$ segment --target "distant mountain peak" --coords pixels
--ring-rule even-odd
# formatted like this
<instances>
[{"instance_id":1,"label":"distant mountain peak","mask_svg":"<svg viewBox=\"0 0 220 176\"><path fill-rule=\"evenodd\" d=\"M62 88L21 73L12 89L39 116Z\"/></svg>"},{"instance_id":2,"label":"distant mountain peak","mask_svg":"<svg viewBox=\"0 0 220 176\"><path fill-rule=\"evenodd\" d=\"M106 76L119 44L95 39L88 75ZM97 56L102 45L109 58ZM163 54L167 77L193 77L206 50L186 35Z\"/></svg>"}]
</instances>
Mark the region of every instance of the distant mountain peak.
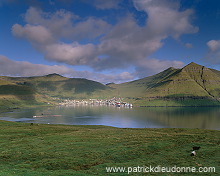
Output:
<instances>
[{"instance_id":1,"label":"distant mountain peak","mask_svg":"<svg viewBox=\"0 0 220 176\"><path fill-rule=\"evenodd\" d=\"M176 70L176 68L172 67L170 67L166 70Z\"/></svg>"},{"instance_id":2,"label":"distant mountain peak","mask_svg":"<svg viewBox=\"0 0 220 176\"><path fill-rule=\"evenodd\" d=\"M46 77L64 77L56 73L53 73L51 74L46 75Z\"/></svg>"},{"instance_id":3,"label":"distant mountain peak","mask_svg":"<svg viewBox=\"0 0 220 176\"><path fill-rule=\"evenodd\" d=\"M183 70L181 71L188 72L192 72L199 71L200 69L200 71L204 69L208 69L207 68L203 66L193 62L192 62L181 69Z\"/></svg>"},{"instance_id":4,"label":"distant mountain peak","mask_svg":"<svg viewBox=\"0 0 220 176\"><path fill-rule=\"evenodd\" d=\"M190 63L183 68L188 67L203 67L203 66L198 64L194 62L192 62Z\"/></svg>"}]
</instances>

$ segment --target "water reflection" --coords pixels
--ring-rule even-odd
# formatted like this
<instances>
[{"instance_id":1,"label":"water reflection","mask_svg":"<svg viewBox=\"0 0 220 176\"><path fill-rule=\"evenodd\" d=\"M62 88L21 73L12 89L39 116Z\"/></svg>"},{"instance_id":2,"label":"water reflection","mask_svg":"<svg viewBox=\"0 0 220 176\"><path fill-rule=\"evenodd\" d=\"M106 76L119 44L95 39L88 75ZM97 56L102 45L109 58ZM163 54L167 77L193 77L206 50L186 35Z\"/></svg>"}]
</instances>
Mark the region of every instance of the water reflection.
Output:
<instances>
[{"instance_id":1,"label":"water reflection","mask_svg":"<svg viewBox=\"0 0 220 176\"><path fill-rule=\"evenodd\" d=\"M192 128L211 129L220 130L220 107L194 108L187 107L181 108L176 108L172 107L166 108L131 108L133 109L125 108L119 108L108 106L76 106L74 107L60 107L40 108L32 109L20 110L13 112L0 114L0 120L19 121L38 123L64 124L77 125L103 125L119 127L124 128L171 128L175 127L180 128Z\"/></svg>"}]
</instances>

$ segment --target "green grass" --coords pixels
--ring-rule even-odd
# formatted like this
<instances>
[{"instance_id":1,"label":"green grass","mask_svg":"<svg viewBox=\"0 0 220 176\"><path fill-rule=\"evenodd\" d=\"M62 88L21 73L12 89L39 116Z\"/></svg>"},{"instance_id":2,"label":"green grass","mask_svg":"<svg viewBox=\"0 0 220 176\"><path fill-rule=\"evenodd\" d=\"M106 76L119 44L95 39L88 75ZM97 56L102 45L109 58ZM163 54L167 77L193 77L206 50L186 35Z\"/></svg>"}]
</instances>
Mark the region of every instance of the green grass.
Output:
<instances>
[{"instance_id":1,"label":"green grass","mask_svg":"<svg viewBox=\"0 0 220 176\"><path fill-rule=\"evenodd\" d=\"M0 175L5 176L21 176L54 175L108 175L105 168L119 166L124 167L147 166L151 165L154 166L176 166L181 167L185 166L196 167L202 166L207 167L216 167L216 173L205 173L201 174L193 173L181 174L184 175L219 175L220 167L220 153L219 148L220 144L219 139L220 132L212 130L188 129L124 129L101 126L76 126L35 124L32 126L26 123L20 123L0 121L0 135L1 139L0 148ZM189 156L191 149L194 145L202 147L197 153L197 156L193 157ZM111 175L127 175L127 173L108 174ZM160 175L176 175L169 172L169 174L159 174ZM156 172L147 175L159 175Z\"/></svg>"}]
</instances>

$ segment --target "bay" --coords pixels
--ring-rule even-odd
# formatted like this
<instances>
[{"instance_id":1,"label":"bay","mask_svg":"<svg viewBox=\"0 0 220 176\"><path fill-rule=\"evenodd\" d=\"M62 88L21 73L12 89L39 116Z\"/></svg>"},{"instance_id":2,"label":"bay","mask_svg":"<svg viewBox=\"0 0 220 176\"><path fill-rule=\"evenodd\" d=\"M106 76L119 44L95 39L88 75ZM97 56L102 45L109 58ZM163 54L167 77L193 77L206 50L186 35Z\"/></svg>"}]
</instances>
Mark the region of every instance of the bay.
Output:
<instances>
[{"instance_id":1,"label":"bay","mask_svg":"<svg viewBox=\"0 0 220 176\"><path fill-rule=\"evenodd\" d=\"M101 125L117 127L122 128L194 128L207 129L220 130L220 107L139 107L129 108L109 106L60 106L58 107L52 107L36 108L16 110L12 112L2 113L0 115L0 120L14 121L21 122L34 123L55 124L78 125Z\"/></svg>"}]
</instances>

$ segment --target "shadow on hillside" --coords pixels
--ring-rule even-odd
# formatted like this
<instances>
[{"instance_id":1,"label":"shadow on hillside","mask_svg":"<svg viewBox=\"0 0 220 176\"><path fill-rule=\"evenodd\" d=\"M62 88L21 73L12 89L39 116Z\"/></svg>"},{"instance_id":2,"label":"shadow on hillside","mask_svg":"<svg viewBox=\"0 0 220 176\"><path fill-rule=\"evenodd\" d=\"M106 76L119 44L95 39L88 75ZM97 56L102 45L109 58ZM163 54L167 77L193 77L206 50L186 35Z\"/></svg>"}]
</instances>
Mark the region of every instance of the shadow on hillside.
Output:
<instances>
[{"instance_id":1,"label":"shadow on hillside","mask_svg":"<svg viewBox=\"0 0 220 176\"><path fill-rule=\"evenodd\" d=\"M96 82L92 81L90 81L82 79L77 79L79 80L71 80L65 81L64 85L62 87L64 91L74 91L74 93L79 94L84 94L82 93L89 95L90 95L96 91L101 90L106 90L106 86Z\"/></svg>"},{"instance_id":2,"label":"shadow on hillside","mask_svg":"<svg viewBox=\"0 0 220 176\"><path fill-rule=\"evenodd\" d=\"M34 96L35 92L31 87L19 85L1 85L0 88L0 95L12 95L16 96L19 100L26 101L36 101Z\"/></svg>"},{"instance_id":3,"label":"shadow on hillside","mask_svg":"<svg viewBox=\"0 0 220 176\"><path fill-rule=\"evenodd\" d=\"M48 91L56 91L57 89L57 88L54 82L48 82L44 81L46 82L40 82L37 86L43 89L46 89Z\"/></svg>"},{"instance_id":4,"label":"shadow on hillside","mask_svg":"<svg viewBox=\"0 0 220 176\"><path fill-rule=\"evenodd\" d=\"M164 97L158 96L154 97L138 98L133 98L134 104L135 102L138 106L145 107L201 107L199 106L207 107L216 106L220 106L220 102L216 100L209 97L203 96L205 97L199 96L186 96L174 95L170 95L172 96ZM132 99L131 97L130 99Z\"/></svg>"},{"instance_id":5,"label":"shadow on hillside","mask_svg":"<svg viewBox=\"0 0 220 176\"><path fill-rule=\"evenodd\" d=\"M220 102L217 101L208 97L203 96L205 97L194 96L180 97L176 96L176 98L173 94L173 97L165 98L164 101L165 99L168 103L169 106L169 102L171 102L175 105L176 103L176 105L187 106L220 106Z\"/></svg>"}]
</instances>

